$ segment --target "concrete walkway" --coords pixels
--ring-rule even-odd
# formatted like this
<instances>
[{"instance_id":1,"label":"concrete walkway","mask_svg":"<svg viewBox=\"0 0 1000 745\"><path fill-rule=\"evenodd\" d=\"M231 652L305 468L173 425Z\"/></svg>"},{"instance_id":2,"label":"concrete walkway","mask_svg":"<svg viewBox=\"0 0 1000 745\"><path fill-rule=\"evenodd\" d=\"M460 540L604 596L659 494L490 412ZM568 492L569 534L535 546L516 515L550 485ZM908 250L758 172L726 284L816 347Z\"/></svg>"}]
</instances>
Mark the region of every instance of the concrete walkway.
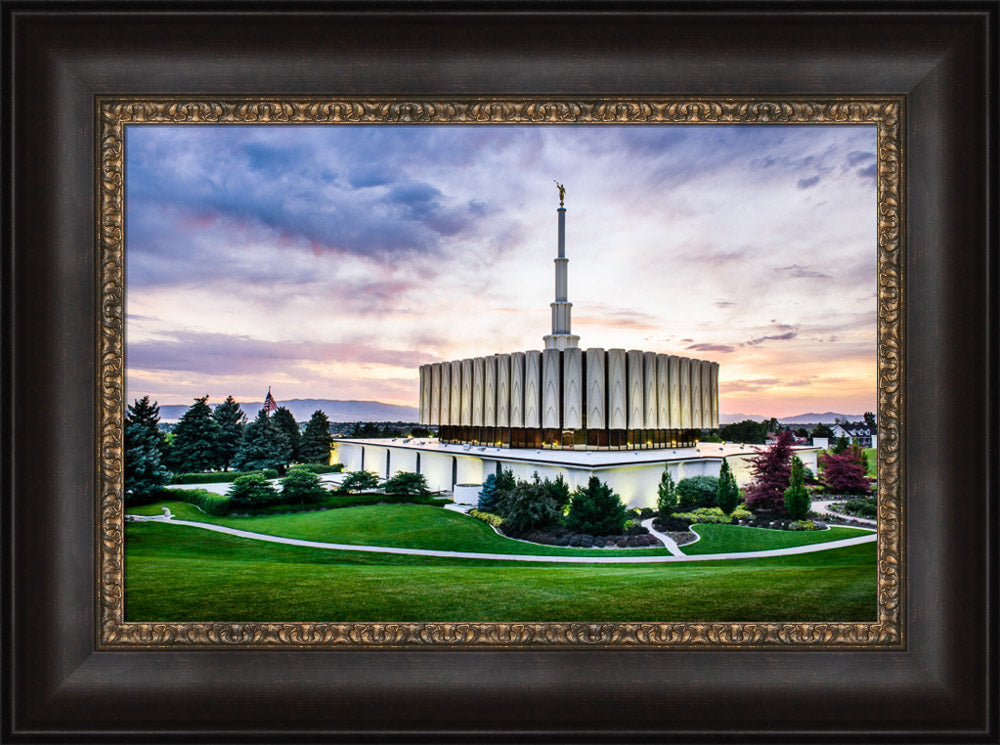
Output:
<instances>
[{"instance_id":1,"label":"concrete walkway","mask_svg":"<svg viewBox=\"0 0 1000 745\"><path fill-rule=\"evenodd\" d=\"M685 556L675 541L666 534L654 529L653 524L655 518L650 518L641 522L641 525L647 529L649 533L659 540L673 556Z\"/></svg>"},{"instance_id":2,"label":"concrete walkway","mask_svg":"<svg viewBox=\"0 0 1000 745\"><path fill-rule=\"evenodd\" d=\"M877 527L877 520L843 514L835 512L829 509L829 505L836 502L843 502L848 501L845 499L837 499L833 500L821 500L813 501L810 508L817 513L826 516L856 521L857 523L870 526L873 528Z\"/></svg>"},{"instance_id":3,"label":"concrete walkway","mask_svg":"<svg viewBox=\"0 0 1000 745\"><path fill-rule=\"evenodd\" d=\"M553 563L623 564L664 563L683 561L701 561L762 558L810 553L873 542L877 540L876 533L849 539L782 549L759 551L693 555L601 556L527 555L454 551L330 543L273 536L235 529L218 525L175 519L167 507L163 516L127 516L130 520L187 526L259 541L288 545L333 550L447 558Z\"/></svg>"}]
</instances>

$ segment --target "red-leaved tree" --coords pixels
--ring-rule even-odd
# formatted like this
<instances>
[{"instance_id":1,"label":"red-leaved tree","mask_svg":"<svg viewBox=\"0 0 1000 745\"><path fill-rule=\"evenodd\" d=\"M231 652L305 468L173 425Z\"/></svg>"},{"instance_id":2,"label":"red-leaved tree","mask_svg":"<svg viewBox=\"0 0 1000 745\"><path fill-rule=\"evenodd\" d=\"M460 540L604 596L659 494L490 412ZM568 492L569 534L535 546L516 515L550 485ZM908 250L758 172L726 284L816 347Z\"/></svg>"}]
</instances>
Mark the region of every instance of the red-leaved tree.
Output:
<instances>
[{"instance_id":1,"label":"red-leaved tree","mask_svg":"<svg viewBox=\"0 0 1000 745\"><path fill-rule=\"evenodd\" d=\"M745 502L748 509L755 511L784 511L784 493L790 484L793 434L789 432L782 432L774 444L759 453L750 460L750 471L753 477L753 482L745 488Z\"/></svg>"},{"instance_id":2,"label":"red-leaved tree","mask_svg":"<svg viewBox=\"0 0 1000 745\"><path fill-rule=\"evenodd\" d=\"M870 490L869 482L867 476L867 462L866 457L862 449L855 445L839 454L831 453L819 457L819 462L822 467L821 480L827 492L835 494L854 495L868 494Z\"/></svg>"}]
</instances>

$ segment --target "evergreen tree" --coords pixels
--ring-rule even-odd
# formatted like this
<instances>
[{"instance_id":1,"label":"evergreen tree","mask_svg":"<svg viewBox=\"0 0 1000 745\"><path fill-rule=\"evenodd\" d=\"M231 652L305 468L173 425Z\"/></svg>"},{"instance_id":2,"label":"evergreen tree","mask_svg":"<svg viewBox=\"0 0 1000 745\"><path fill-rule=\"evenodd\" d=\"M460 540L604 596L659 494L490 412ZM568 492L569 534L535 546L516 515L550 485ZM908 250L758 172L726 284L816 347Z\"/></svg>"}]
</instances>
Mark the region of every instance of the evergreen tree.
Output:
<instances>
[{"instance_id":1,"label":"evergreen tree","mask_svg":"<svg viewBox=\"0 0 1000 745\"><path fill-rule=\"evenodd\" d=\"M332 441L329 419L322 410L317 410L312 415L306 427L301 440L299 451L300 462L328 464L330 460Z\"/></svg>"},{"instance_id":2,"label":"evergreen tree","mask_svg":"<svg viewBox=\"0 0 1000 745\"><path fill-rule=\"evenodd\" d=\"M595 535L616 535L622 532L626 518L626 511L617 494L605 483L595 476L591 476L585 489L579 487L574 493L565 525L573 531Z\"/></svg>"},{"instance_id":3,"label":"evergreen tree","mask_svg":"<svg viewBox=\"0 0 1000 745\"><path fill-rule=\"evenodd\" d=\"M826 423L819 423L809 434L811 438L829 438L833 437L833 431Z\"/></svg>"},{"instance_id":4,"label":"evergreen tree","mask_svg":"<svg viewBox=\"0 0 1000 745\"><path fill-rule=\"evenodd\" d=\"M672 513L677 509L678 503L678 497L675 483L670 473L668 466L665 466L658 488L657 508L661 519L665 520L669 519Z\"/></svg>"},{"instance_id":5,"label":"evergreen tree","mask_svg":"<svg viewBox=\"0 0 1000 745\"><path fill-rule=\"evenodd\" d=\"M756 511L784 510L784 493L790 484L792 451L791 446L792 434L787 432L781 434L775 443L752 458L750 462L750 470L755 480L745 490L747 508Z\"/></svg>"},{"instance_id":6,"label":"evergreen tree","mask_svg":"<svg viewBox=\"0 0 1000 745\"><path fill-rule=\"evenodd\" d=\"M219 426L218 445L218 466L227 471L238 448L247 422L246 417L240 406L230 394L222 404L218 405L213 413L213 417Z\"/></svg>"},{"instance_id":7,"label":"evergreen tree","mask_svg":"<svg viewBox=\"0 0 1000 745\"><path fill-rule=\"evenodd\" d=\"M211 407L207 403L208 395L195 399L195 403L183 414L173 431L173 440L169 464L175 472L204 472L216 468L220 460L219 440L220 428L213 416Z\"/></svg>"},{"instance_id":8,"label":"evergreen tree","mask_svg":"<svg viewBox=\"0 0 1000 745\"><path fill-rule=\"evenodd\" d=\"M270 504L279 501L280 497L276 489L262 473L251 473L236 478L228 490L227 494L234 506L256 506Z\"/></svg>"},{"instance_id":9,"label":"evergreen tree","mask_svg":"<svg viewBox=\"0 0 1000 745\"><path fill-rule=\"evenodd\" d=\"M558 519L559 514L555 502L546 489L536 473L533 480L529 482L518 480L512 490L505 495L502 503L504 523L505 529L515 534L523 533L536 528L542 528L552 524Z\"/></svg>"},{"instance_id":10,"label":"evergreen tree","mask_svg":"<svg viewBox=\"0 0 1000 745\"><path fill-rule=\"evenodd\" d=\"M717 490L717 504L724 514L731 515L739 501L739 490L734 476L727 460L723 457L719 478Z\"/></svg>"},{"instance_id":11,"label":"evergreen tree","mask_svg":"<svg viewBox=\"0 0 1000 745\"><path fill-rule=\"evenodd\" d=\"M320 502L329 494L327 490L322 484L318 475L308 470L300 468L294 468L289 470L281 481L282 488L281 495L281 501L288 503L304 504Z\"/></svg>"},{"instance_id":12,"label":"evergreen tree","mask_svg":"<svg viewBox=\"0 0 1000 745\"><path fill-rule=\"evenodd\" d=\"M399 471L384 482L383 487L384 493L388 495L407 496L424 496L430 493L427 485L425 475L417 473Z\"/></svg>"},{"instance_id":13,"label":"evergreen tree","mask_svg":"<svg viewBox=\"0 0 1000 745\"><path fill-rule=\"evenodd\" d=\"M368 471L354 471L347 474L340 484L338 492L344 494L348 494L377 488L381 479L376 474Z\"/></svg>"},{"instance_id":14,"label":"evergreen tree","mask_svg":"<svg viewBox=\"0 0 1000 745\"><path fill-rule=\"evenodd\" d=\"M846 435L835 439L830 448L831 452L838 455L846 451L850 447L850 443Z\"/></svg>"},{"instance_id":15,"label":"evergreen tree","mask_svg":"<svg viewBox=\"0 0 1000 745\"><path fill-rule=\"evenodd\" d=\"M297 423L289 409L283 406L276 408L271 418L277 428L285 434L289 450L287 462L298 462L301 439L301 434Z\"/></svg>"},{"instance_id":16,"label":"evergreen tree","mask_svg":"<svg viewBox=\"0 0 1000 745\"><path fill-rule=\"evenodd\" d=\"M493 513L495 506L497 494L497 476L491 473L486 478L484 482L478 498L477 509L482 512Z\"/></svg>"},{"instance_id":17,"label":"evergreen tree","mask_svg":"<svg viewBox=\"0 0 1000 745\"><path fill-rule=\"evenodd\" d=\"M512 471L505 469L496 474L496 495L493 501L493 506L492 513L504 517L506 509L506 500L513 492L516 487L517 483L513 475Z\"/></svg>"},{"instance_id":18,"label":"evergreen tree","mask_svg":"<svg viewBox=\"0 0 1000 745\"><path fill-rule=\"evenodd\" d=\"M569 488L561 474L558 474L554 480L545 478L542 483L543 487L554 502L558 511L562 513L568 505L571 497Z\"/></svg>"},{"instance_id":19,"label":"evergreen tree","mask_svg":"<svg viewBox=\"0 0 1000 745\"><path fill-rule=\"evenodd\" d=\"M768 430L766 423L758 422L749 419L743 421L722 426L719 431L720 436L726 441L733 442L755 444L761 444L765 443Z\"/></svg>"},{"instance_id":20,"label":"evergreen tree","mask_svg":"<svg viewBox=\"0 0 1000 745\"><path fill-rule=\"evenodd\" d=\"M784 505L789 517L795 520L801 520L807 516L810 506L810 499L809 494L804 485L804 467L802 462L798 457L793 456L791 465L790 484L784 493Z\"/></svg>"},{"instance_id":21,"label":"evergreen tree","mask_svg":"<svg viewBox=\"0 0 1000 745\"><path fill-rule=\"evenodd\" d=\"M274 423L265 410L261 409L254 421L245 427L242 439L233 460L233 466L239 470L255 470L271 468L283 473L288 463L290 448L285 434Z\"/></svg>"},{"instance_id":22,"label":"evergreen tree","mask_svg":"<svg viewBox=\"0 0 1000 745\"><path fill-rule=\"evenodd\" d=\"M124 492L126 502L137 502L151 499L163 485L169 482L170 473L163 463L165 439L158 427L159 421L159 408L155 401L151 404L147 395L128 406L124 426Z\"/></svg>"}]
</instances>

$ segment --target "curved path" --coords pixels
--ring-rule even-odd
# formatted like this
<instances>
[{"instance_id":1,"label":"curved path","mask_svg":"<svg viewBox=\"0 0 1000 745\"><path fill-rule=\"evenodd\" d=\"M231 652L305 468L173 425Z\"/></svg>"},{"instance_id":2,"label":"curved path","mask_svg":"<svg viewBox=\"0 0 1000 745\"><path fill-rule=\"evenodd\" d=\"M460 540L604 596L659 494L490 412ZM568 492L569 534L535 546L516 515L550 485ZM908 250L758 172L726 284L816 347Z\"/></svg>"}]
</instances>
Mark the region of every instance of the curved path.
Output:
<instances>
[{"instance_id":1,"label":"curved path","mask_svg":"<svg viewBox=\"0 0 1000 745\"><path fill-rule=\"evenodd\" d=\"M832 500L816 500L812 502L811 509L818 514L847 520L851 520L864 525L869 525L873 528L877 526L877 521L872 519L857 516L847 515L835 512L829 509L829 505L838 502L843 502L848 501L845 499L836 499Z\"/></svg>"},{"instance_id":2,"label":"curved path","mask_svg":"<svg viewBox=\"0 0 1000 745\"><path fill-rule=\"evenodd\" d=\"M129 516L132 521L157 522L198 528L254 540L280 544L333 550L450 558L553 563L593 563L622 564L760 558L810 553L873 542L878 538L875 534L817 544L781 549L759 551L692 555L616 556L605 556L527 555L471 552L330 543L274 536L235 529L219 525L174 519L168 508L164 508L164 515L147 517Z\"/></svg>"}]
</instances>

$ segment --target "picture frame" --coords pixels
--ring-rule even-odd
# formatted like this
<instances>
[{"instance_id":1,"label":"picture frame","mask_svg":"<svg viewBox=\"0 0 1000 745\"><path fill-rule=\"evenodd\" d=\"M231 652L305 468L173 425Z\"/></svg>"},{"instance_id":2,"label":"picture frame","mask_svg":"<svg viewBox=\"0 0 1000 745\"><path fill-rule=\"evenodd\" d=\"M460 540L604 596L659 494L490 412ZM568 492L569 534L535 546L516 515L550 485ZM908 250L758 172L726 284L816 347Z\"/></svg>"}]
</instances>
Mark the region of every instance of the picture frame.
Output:
<instances>
[{"instance_id":1,"label":"picture frame","mask_svg":"<svg viewBox=\"0 0 1000 745\"><path fill-rule=\"evenodd\" d=\"M989 636L996 609L995 548L996 391L995 266L991 264L988 189L996 180L995 161L987 167L997 74L984 41L995 36L996 5L969 14L831 14L820 22L807 3L780 19L750 11L674 13L664 8L531 15L531 30L515 35L524 16L511 10L421 13L288 6L275 13L35 13L29 4L4 3L5 61L10 71L8 132L15 157L4 173L16 197L3 234L11 249L5 281L5 359L11 361L4 395L5 558L14 571L4 594L4 738L61 732L80 737L193 737L289 740L319 735L351 739L661 739L667 734L705 740L761 735L776 739L872 739L916 733L982 740L996 734L996 653ZM99 644L101 612L114 598L93 599L96 545L119 537L99 532L93 490L109 476L94 394L120 396L96 379L101 347L93 246L103 238L93 216L102 186L92 167L98 146L95 97L126 93L248 96L266 87L292 97L304 90L405 98L490 95L652 95L694 90L707 95L827 96L865 90L905 96L908 183L936 186L910 190L902 210L907 249L902 291L906 332L900 363L906 371L899 440L905 501L907 585L899 597L910 620L904 647L882 651L642 649L352 650L327 655L293 638L279 650L113 650ZM226 707L191 706L217 696L215 681L226 681ZM702 45L708 38L723 62L707 67ZM947 492L976 496L951 501L944 515L939 504ZM226 627L238 645L252 625ZM180 708L190 713L181 724L170 713ZM920 425L928 420L941 427L929 434ZM710 703L728 702L721 718ZM769 33L748 38L747 25ZM667 722L658 705L669 698Z\"/></svg>"}]
</instances>

